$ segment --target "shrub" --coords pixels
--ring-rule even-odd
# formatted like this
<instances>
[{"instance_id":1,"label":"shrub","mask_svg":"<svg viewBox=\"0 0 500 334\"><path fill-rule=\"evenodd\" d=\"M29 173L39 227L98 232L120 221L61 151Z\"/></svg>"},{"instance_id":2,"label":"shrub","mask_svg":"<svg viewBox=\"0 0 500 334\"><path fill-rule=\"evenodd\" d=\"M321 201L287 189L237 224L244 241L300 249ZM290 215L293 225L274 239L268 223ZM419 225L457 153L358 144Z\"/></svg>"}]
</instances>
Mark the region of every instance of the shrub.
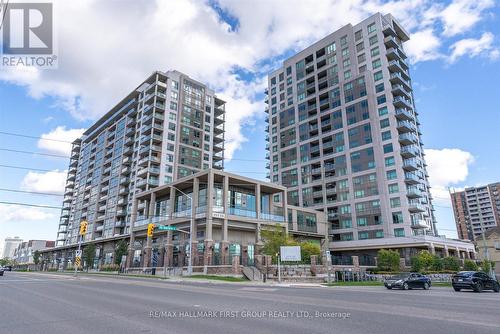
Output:
<instances>
[{"instance_id":1,"label":"shrub","mask_svg":"<svg viewBox=\"0 0 500 334\"><path fill-rule=\"evenodd\" d=\"M302 242L300 243L301 251L301 260L306 263L310 263L311 255L315 255L319 256L321 252L320 247L318 244L311 242Z\"/></svg>"},{"instance_id":2,"label":"shrub","mask_svg":"<svg viewBox=\"0 0 500 334\"><path fill-rule=\"evenodd\" d=\"M443 260L437 255L433 255L432 263L431 268L434 271L441 271L443 268Z\"/></svg>"},{"instance_id":3,"label":"shrub","mask_svg":"<svg viewBox=\"0 0 500 334\"><path fill-rule=\"evenodd\" d=\"M460 270L460 262L458 258L449 256L444 258L443 259L443 266L444 270L452 271L456 272Z\"/></svg>"},{"instance_id":4,"label":"shrub","mask_svg":"<svg viewBox=\"0 0 500 334\"><path fill-rule=\"evenodd\" d=\"M378 268L382 271L398 271L399 269L400 259L400 255L398 251L381 249L382 250L379 250L377 255L378 259Z\"/></svg>"},{"instance_id":5,"label":"shrub","mask_svg":"<svg viewBox=\"0 0 500 334\"><path fill-rule=\"evenodd\" d=\"M466 271L476 271L478 270L478 266L477 265L474 261L467 259L463 261L465 262L464 263L463 268Z\"/></svg>"},{"instance_id":6,"label":"shrub","mask_svg":"<svg viewBox=\"0 0 500 334\"><path fill-rule=\"evenodd\" d=\"M104 264L106 265L102 265L100 268L101 271L109 272L114 271L119 271L120 267L119 265L113 264Z\"/></svg>"},{"instance_id":7,"label":"shrub","mask_svg":"<svg viewBox=\"0 0 500 334\"><path fill-rule=\"evenodd\" d=\"M411 262L411 270L414 272L420 272L422 269L422 264L421 264L419 256L412 256L410 260Z\"/></svg>"}]
</instances>

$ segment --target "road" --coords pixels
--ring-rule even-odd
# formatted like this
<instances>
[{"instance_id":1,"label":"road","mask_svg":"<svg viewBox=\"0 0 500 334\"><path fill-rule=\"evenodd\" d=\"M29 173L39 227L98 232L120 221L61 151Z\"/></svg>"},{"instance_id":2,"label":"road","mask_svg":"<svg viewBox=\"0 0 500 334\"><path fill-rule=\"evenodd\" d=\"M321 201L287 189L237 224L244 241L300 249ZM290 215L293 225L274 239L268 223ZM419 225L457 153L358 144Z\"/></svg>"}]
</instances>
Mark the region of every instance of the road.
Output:
<instances>
[{"instance_id":1,"label":"road","mask_svg":"<svg viewBox=\"0 0 500 334\"><path fill-rule=\"evenodd\" d=\"M174 282L145 278L121 278L92 275L81 275L77 278L67 275L7 272L0 279L0 332L13 334L40 333L121 333L288 333L382 333L386 334L437 333L498 333L500 326L500 294L489 292L479 294L471 292L456 293L450 288L435 287L428 291L418 290L405 291L387 290L382 287L300 287L254 286L243 283L220 283Z\"/></svg>"}]
</instances>

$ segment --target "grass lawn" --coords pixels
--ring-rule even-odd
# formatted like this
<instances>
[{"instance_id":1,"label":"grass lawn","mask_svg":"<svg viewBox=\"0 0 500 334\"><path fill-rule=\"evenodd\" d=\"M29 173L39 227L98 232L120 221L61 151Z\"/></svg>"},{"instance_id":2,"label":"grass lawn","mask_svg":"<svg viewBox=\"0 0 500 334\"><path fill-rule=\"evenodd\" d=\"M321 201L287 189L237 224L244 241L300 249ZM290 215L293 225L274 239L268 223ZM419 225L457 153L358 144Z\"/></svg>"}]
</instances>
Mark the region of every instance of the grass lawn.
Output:
<instances>
[{"instance_id":1,"label":"grass lawn","mask_svg":"<svg viewBox=\"0 0 500 334\"><path fill-rule=\"evenodd\" d=\"M100 275L104 276L125 277L134 277L143 278L164 279L168 279L168 277L164 277L160 275L153 275L131 274L122 274L124 273L119 274L114 272L104 272L106 271L98 272L90 272L80 271L79 270L78 275ZM62 274L69 275L67 274L73 275L75 271L65 271L63 272L48 272L46 273L57 274ZM46 272L42 272L40 273L44 273Z\"/></svg>"},{"instance_id":2,"label":"grass lawn","mask_svg":"<svg viewBox=\"0 0 500 334\"><path fill-rule=\"evenodd\" d=\"M183 278L184 278L205 279L232 282L244 282L248 280L244 278L243 278L228 276L207 275L192 275L190 276L183 276Z\"/></svg>"}]
</instances>

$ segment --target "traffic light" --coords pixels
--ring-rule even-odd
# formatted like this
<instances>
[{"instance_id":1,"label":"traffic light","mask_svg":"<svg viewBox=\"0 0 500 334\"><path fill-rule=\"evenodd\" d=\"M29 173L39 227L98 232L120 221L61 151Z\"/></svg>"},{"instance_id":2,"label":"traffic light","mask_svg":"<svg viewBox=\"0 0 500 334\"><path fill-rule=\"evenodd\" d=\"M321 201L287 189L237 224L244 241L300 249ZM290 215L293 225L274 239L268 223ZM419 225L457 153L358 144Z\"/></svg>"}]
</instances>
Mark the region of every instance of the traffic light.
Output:
<instances>
[{"instance_id":1,"label":"traffic light","mask_svg":"<svg viewBox=\"0 0 500 334\"><path fill-rule=\"evenodd\" d=\"M79 234L83 236L84 235L85 235L87 231L88 223L87 221L84 221L80 222L80 230Z\"/></svg>"},{"instance_id":2,"label":"traffic light","mask_svg":"<svg viewBox=\"0 0 500 334\"><path fill-rule=\"evenodd\" d=\"M147 235L148 237L152 237L153 236L153 232L155 227L155 224L151 223L149 225L148 223Z\"/></svg>"}]
</instances>

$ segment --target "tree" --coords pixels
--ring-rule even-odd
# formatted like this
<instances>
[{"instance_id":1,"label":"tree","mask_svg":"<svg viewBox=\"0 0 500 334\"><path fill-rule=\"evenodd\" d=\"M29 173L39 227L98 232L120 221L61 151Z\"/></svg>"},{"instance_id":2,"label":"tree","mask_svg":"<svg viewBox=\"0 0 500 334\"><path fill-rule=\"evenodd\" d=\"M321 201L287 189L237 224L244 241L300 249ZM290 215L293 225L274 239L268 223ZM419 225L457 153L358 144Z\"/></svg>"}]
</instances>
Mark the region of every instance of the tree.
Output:
<instances>
[{"instance_id":1,"label":"tree","mask_svg":"<svg viewBox=\"0 0 500 334\"><path fill-rule=\"evenodd\" d=\"M114 263L118 265L122 264L121 263L122 256L127 254L127 249L128 245L126 241L124 240L120 240L117 244L115 248L115 254Z\"/></svg>"},{"instance_id":2,"label":"tree","mask_svg":"<svg viewBox=\"0 0 500 334\"><path fill-rule=\"evenodd\" d=\"M12 261L11 260L7 258L2 258L4 259L0 259L0 265L3 266L7 266L12 264Z\"/></svg>"},{"instance_id":3,"label":"tree","mask_svg":"<svg viewBox=\"0 0 500 334\"><path fill-rule=\"evenodd\" d=\"M280 246L284 246L297 245L297 244L286 232L283 228L278 226L273 229L269 230L261 230L261 236L264 242L262 250L263 254L268 255L272 255L273 261L277 260L276 254L280 253Z\"/></svg>"},{"instance_id":4,"label":"tree","mask_svg":"<svg viewBox=\"0 0 500 334\"><path fill-rule=\"evenodd\" d=\"M494 263L493 261L489 261L485 259L483 259L480 264L480 266L482 271L489 274L491 270L494 265Z\"/></svg>"},{"instance_id":5,"label":"tree","mask_svg":"<svg viewBox=\"0 0 500 334\"><path fill-rule=\"evenodd\" d=\"M389 250L381 249L380 251L379 249L377 256L378 268L383 271L397 271L399 270L400 262L400 255L398 251L394 250Z\"/></svg>"},{"instance_id":6,"label":"tree","mask_svg":"<svg viewBox=\"0 0 500 334\"><path fill-rule=\"evenodd\" d=\"M432 269L432 266L434 262L434 257L430 252L426 250L421 250L418 255L420 264L421 264L422 270L428 270Z\"/></svg>"},{"instance_id":7,"label":"tree","mask_svg":"<svg viewBox=\"0 0 500 334\"><path fill-rule=\"evenodd\" d=\"M422 263L420 262L420 258L417 254L417 256L412 256L410 260L411 264L411 270L414 272L420 272L422 269Z\"/></svg>"},{"instance_id":8,"label":"tree","mask_svg":"<svg viewBox=\"0 0 500 334\"><path fill-rule=\"evenodd\" d=\"M90 266L91 269L93 266L95 256L96 252L96 248L95 244L90 244L86 246L83 251L83 258L86 264L87 272Z\"/></svg>"},{"instance_id":9,"label":"tree","mask_svg":"<svg viewBox=\"0 0 500 334\"><path fill-rule=\"evenodd\" d=\"M460 269L460 263L458 259L459 258L449 256L444 258L443 259L443 266L444 270L455 271L459 271Z\"/></svg>"},{"instance_id":10,"label":"tree","mask_svg":"<svg viewBox=\"0 0 500 334\"><path fill-rule=\"evenodd\" d=\"M443 260L437 255L433 255L432 258L432 262L431 269L434 271L439 271L443 270Z\"/></svg>"},{"instance_id":11,"label":"tree","mask_svg":"<svg viewBox=\"0 0 500 334\"><path fill-rule=\"evenodd\" d=\"M41 253L37 250L36 250L33 255L33 259L35 266L35 268L37 268L40 262Z\"/></svg>"},{"instance_id":12,"label":"tree","mask_svg":"<svg viewBox=\"0 0 500 334\"><path fill-rule=\"evenodd\" d=\"M308 241L304 241L306 242L302 242L299 244L301 248L301 260L306 263L310 263L311 256L314 255L319 256L321 252L320 247L318 244Z\"/></svg>"},{"instance_id":13,"label":"tree","mask_svg":"<svg viewBox=\"0 0 500 334\"><path fill-rule=\"evenodd\" d=\"M466 271L476 271L478 270L478 266L477 265L474 261L467 259L465 259L464 262L463 269Z\"/></svg>"}]
</instances>

